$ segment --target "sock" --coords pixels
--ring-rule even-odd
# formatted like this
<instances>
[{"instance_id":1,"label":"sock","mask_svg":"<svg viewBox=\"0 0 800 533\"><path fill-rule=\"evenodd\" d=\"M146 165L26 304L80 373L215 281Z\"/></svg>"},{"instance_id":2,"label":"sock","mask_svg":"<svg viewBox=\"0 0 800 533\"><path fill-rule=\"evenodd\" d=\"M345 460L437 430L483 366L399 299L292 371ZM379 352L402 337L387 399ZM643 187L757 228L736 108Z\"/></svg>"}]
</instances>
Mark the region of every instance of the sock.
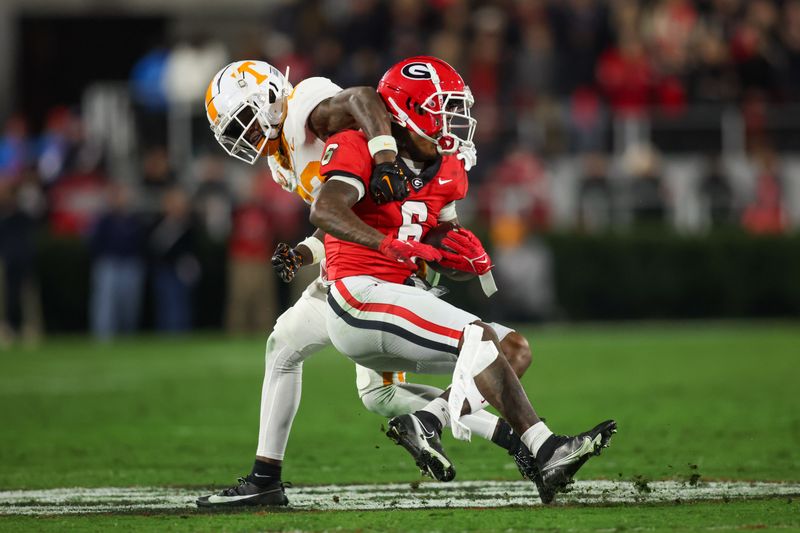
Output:
<instances>
[{"instance_id":1,"label":"sock","mask_svg":"<svg viewBox=\"0 0 800 533\"><path fill-rule=\"evenodd\" d=\"M425 413L436 419L440 432L442 428L450 425L450 409L448 408L447 401L443 398L434 398L424 407L415 413L418 419L420 414ZM429 417L425 417L426 419L430 419Z\"/></svg>"},{"instance_id":2,"label":"sock","mask_svg":"<svg viewBox=\"0 0 800 533\"><path fill-rule=\"evenodd\" d=\"M265 462L259 460L255 460L253 468L250 475L248 475L247 480L253 484L263 486L281 480L281 476L282 466L277 465Z\"/></svg>"},{"instance_id":3,"label":"sock","mask_svg":"<svg viewBox=\"0 0 800 533\"><path fill-rule=\"evenodd\" d=\"M542 445L553 433L546 425L543 421L539 421L523 433L520 439L528 448L530 450L534 457L536 457Z\"/></svg>"},{"instance_id":4,"label":"sock","mask_svg":"<svg viewBox=\"0 0 800 533\"><path fill-rule=\"evenodd\" d=\"M426 406L419 410L414 412L414 416L416 416L425 428L429 430L436 431L440 436L442 433L442 428L446 426L450 423L450 412L447 407L447 400L440 398L433 398Z\"/></svg>"},{"instance_id":5,"label":"sock","mask_svg":"<svg viewBox=\"0 0 800 533\"><path fill-rule=\"evenodd\" d=\"M519 436L514 433L510 425L504 419L498 419L498 421L491 439L492 442L508 451L511 455L517 452L521 443Z\"/></svg>"},{"instance_id":6,"label":"sock","mask_svg":"<svg viewBox=\"0 0 800 533\"><path fill-rule=\"evenodd\" d=\"M488 412L482 410L469 415L466 415L461 418L461 422L469 428L472 433L487 440L491 440L497 425L498 417Z\"/></svg>"}]
</instances>

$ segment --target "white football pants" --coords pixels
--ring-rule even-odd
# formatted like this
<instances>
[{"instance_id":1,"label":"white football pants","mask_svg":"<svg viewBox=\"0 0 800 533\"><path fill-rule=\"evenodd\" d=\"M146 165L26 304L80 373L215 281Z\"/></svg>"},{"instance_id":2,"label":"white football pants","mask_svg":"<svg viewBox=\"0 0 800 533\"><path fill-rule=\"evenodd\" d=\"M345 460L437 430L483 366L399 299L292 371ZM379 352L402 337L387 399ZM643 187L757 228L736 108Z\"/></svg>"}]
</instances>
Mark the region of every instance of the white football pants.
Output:
<instances>
[{"instance_id":1,"label":"white football pants","mask_svg":"<svg viewBox=\"0 0 800 533\"><path fill-rule=\"evenodd\" d=\"M331 343L326 326L326 317L328 306L325 300L328 292L321 279L317 278L305 290L297 302L280 316L266 344L266 365L262 391L257 456L283 461L292 423L299 407L302 387L302 367L305 360ZM412 412L426 405L428 401L440 395L443 390L423 385L405 383L405 377L395 368L382 373L356 365L358 391L363 403L371 412L388 417ZM471 427L475 433L490 439L497 423L497 417L488 413L477 413L462 418L461 422ZM492 324L499 338L503 337L513 330L500 325ZM455 358L438 373L452 373Z\"/></svg>"}]
</instances>

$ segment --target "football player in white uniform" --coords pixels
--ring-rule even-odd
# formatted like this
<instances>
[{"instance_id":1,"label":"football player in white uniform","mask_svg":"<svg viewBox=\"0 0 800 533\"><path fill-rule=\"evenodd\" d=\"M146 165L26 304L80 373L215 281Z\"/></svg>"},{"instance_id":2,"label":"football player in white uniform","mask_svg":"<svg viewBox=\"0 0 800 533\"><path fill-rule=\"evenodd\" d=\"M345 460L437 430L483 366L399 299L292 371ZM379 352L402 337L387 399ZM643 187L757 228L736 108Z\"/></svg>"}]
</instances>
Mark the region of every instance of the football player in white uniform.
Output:
<instances>
[{"instance_id":1,"label":"football player in white uniform","mask_svg":"<svg viewBox=\"0 0 800 533\"><path fill-rule=\"evenodd\" d=\"M396 162L397 147L391 132L391 118L375 89L367 87L343 89L326 78L317 77L305 79L293 87L282 73L265 62L248 60L231 63L219 71L210 82L205 99L206 113L216 139L228 154L251 164L265 154L273 177L287 192L298 194L307 204L313 203L323 183L320 168L324 139L343 129L361 129L368 139L375 166L369 190L373 198L385 202L404 199L409 193L406 179ZM251 473L232 487L197 500L198 506L211 507L254 505L284 505L288 503L281 478L281 470L290 429L300 401L303 363L308 357L331 344L325 322L327 290L320 277L310 284L296 303L279 317L266 345L266 366L262 392L259 435L255 461ZM385 417L413 412L441 394L442 389L406 382L404 372L378 372L357 365L357 388L363 403L371 411ZM320 264L324 275L324 234L318 231L295 246L280 243L272 259L273 266L283 281L290 282L301 266ZM519 450L519 439L504 420L484 411L462 419L476 434L493 441L513 454ZM532 354L525 338L508 328L493 324L511 366L521 376L530 364ZM474 150L463 153L466 165L474 164Z\"/></svg>"}]
</instances>

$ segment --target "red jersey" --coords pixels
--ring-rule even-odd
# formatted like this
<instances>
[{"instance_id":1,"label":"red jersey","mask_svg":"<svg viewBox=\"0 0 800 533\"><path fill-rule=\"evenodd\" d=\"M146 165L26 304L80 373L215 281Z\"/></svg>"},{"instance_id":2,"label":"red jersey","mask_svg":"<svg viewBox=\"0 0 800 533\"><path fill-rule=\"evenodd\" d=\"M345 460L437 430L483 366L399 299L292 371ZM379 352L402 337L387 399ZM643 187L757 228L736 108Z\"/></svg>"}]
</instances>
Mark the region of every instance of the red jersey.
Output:
<instances>
[{"instance_id":1,"label":"red jersey","mask_svg":"<svg viewBox=\"0 0 800 533\"><path fill-rule=\"evenodd\" d=\"M467 176L462 162L454 155L443 156L421 171L418 176L406 171L413 189L405 201L376 205L367 191L374 164L364 134L353 130L345 130L329 138L323 152L321 174L330 179L335 176L340 176L358 188L362 198L351 208L363 221L380 232L402 240L421 240L427 232L438 224L440 213L445 206L465 197L468 187ZM331 281L350 276L369 275L390 282L403 283L413 272L403 264L387 257L376 250L327 235L325 241L327 276Z\"/></svg>"}]
</instances>

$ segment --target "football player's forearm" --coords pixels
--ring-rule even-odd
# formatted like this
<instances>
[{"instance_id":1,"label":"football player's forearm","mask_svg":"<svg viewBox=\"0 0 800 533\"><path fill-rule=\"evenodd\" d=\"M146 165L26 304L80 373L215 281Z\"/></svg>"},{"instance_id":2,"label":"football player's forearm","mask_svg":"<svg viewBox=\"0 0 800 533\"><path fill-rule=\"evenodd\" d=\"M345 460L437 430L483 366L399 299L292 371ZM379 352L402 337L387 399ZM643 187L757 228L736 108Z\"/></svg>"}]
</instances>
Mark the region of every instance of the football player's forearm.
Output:
<instances>
[{"instance_id":1,"label":"football player's forearm","mask_svg":"<svg viewBox=\"0 0 800 533\"><path fill-rule=\"evenodd\" d=\"M352 115L367 138L372 139L381 135L391 135L391 118L382 100L375 90L370 87L357 87L348 100L348 107ZM382 150L374 153L373 160L377 163L393 162L397 156L396 151L388 150Z\"/></svg>"},{"instance_id":2,"label":"football player's forearm","mask_svg":"<svg viewBox=\"0 0 800 533\"><path fill-rule=\"evenodd\" d=\"M383 101L374 89L370 87L357 87L351 89L347 99L347 107L351 115L368 139L381 135L391 135L391 118L385 107Z\"/></svg>"},{"instance_id":3,"label":"football player's forearm","mask_svg":"<svg viewBox=\"0 0 800 533\"><path fill-rule=\"evenodd\" d=\"M303 262L303 266L314 264L314 259L312 250L305 244L302 243L302 242L295 246L295 250L301 255ZM320 242L324 243L325 232L317 228L311 237L315 238Z\"/></svg>"},{"instance_id":4,"label":"football player's forearm","mask_svg":"<svg viewBox=\"0 0 800 533\"><path fill-rule=\"evenodd\" d=\"M311 264L313 264L313 255L309 248L302 244L300 244L295 247L295 251L301 256L302 262L301 268Z\"/></svg>"},{"instance_id":5,"label":"football player's forearm","mask_svg":"<svg viewBox=\"0 0 800 533\"><path fill-rule=\"evenodd\" d=\"M391 135L391 118L381 99L373 87L352 87L344 90L320 105L313 111L310 120L312 128L320 138L325 139L329 136L344 129L361 129L368 139L383 135ZM390 150L383 150L375 154L374 159L377 163L394 161L396 154Z\"/></svg>"},{"instance_id":6,"label":"football player's forearm","mask_svg":"<svg viewBox=\"0 0 800 533\"><path fill-rule=\"evenodd\" d=\"M374 249L378 249L385 235L365 223L344 203L336 203L320 196L312 206L310 220L313 225L336 238L355 243Z\"/></svg>"}]
</instances>

